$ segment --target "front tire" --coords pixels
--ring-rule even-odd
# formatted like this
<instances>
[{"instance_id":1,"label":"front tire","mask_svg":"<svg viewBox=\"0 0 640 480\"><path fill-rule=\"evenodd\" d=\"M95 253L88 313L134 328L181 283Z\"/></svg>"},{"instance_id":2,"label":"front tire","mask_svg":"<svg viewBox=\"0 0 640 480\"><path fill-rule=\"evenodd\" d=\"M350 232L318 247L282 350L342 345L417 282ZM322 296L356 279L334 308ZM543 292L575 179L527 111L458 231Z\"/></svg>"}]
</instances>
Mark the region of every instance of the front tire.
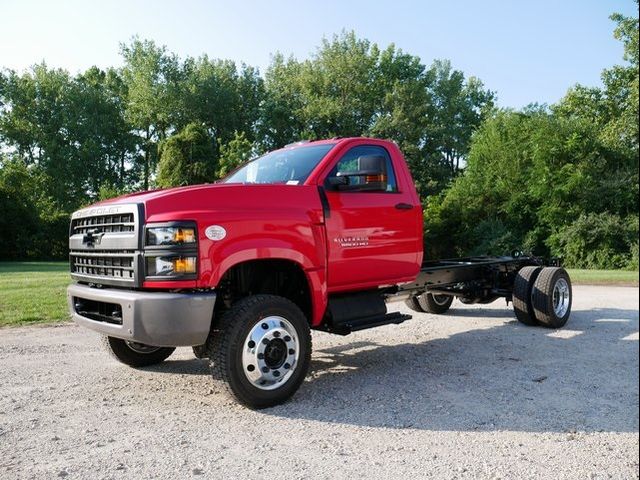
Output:
<instances>
[{"instance_id":1,"label":"front tire","mask_svg":"<svg viewBox=\"0 0 640 480\"><path fill-rule=\"evenodd\" d=\"M253 409L267 408L283 403L295 393L303 382L309 368L312 344L308 321L298 306L283 297L271 295L255 295L242 299L236 303L218 319L214 319L213 329L208 347L208 355L212 375L215 381L219 382L242 404Z\"/></svg>"},{"instance_id":2,"label":"front tire","mask_svg":"<svg viewBox=\"0 0 640 480\"><path fill-rule=\"evenodd\" d=\"M175 351L175 347L156 347L108 336L102 336L102 343L111 356L122 363L132 367L143 367L158 364L165 360Z\"/></svg>"}]
</instances>

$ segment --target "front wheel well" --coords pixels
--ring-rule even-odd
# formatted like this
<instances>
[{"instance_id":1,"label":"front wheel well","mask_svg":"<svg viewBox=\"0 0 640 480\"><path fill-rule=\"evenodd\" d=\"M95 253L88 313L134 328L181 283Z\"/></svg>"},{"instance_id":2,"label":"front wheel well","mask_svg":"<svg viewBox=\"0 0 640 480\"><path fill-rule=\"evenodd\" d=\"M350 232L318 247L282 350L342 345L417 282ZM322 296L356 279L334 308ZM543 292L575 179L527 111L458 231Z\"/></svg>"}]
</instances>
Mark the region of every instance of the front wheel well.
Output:
<instances>
[{"instance_id":1,"label":"front wheel well","mask_svg":"<svg viewBox=\"0 0 640 480\"><path fill-rule=\"evenodd\" d=\"M237 264L227 270L216 287L220 301L216 303L216 311L229 309L233 303L248 296L260 294L266 294L277 295L288 299L297 305L302 311L310 322L312 318L312 306L310 290L307 278L301 266L297 263L289 260L279 259L267 259L263 260L251 260Z\"/></svg>"}]
</instances>

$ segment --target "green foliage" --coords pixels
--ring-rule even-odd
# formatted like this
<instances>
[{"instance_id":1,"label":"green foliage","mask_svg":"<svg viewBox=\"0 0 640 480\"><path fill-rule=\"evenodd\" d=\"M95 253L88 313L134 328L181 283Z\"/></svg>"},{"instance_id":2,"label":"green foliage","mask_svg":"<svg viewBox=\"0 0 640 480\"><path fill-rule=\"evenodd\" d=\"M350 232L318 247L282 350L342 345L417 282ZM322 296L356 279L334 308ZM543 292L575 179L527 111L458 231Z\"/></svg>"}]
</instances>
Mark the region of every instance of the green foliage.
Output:
<instances>
[{"instance_id":1,"label":"green foliage","mask_svg":"<svg viewBox=\"0 0 640 480\"><path fill-rule=\"evenodd\" d=\"M631 245L630 258L627 267L629 270L638 271L639 267L639 242L637 241Z\"/></svg>"},{"instance_id":2,"label":"green foliage","mask_svg":"<svg viewBox=\"0 0 640 480\"><path fill-rule=\"evenodd\" d=\"M254 149L252 143L247 139L245 133L236 133L233 139L228 142L228 143L220 145L220 156L218 164L218 168L216 174L217 178L223 178L244 163L252 158Z\"/></svg>"},{"instance_id":3,"label":"green foliage","mask_svg":"<svg viewBox=\"0 0 640 480\"><path fill-rule=\"evenodd\" d=\"M212 182L215 174L216 166L212 142L205 128L201 125L191 123L178 133L169 137L161 145L161 154L158 171L157 183L159 187L163 188Z\"/></svg>"},{"instance_id":4,"label":"green foliage","mask_svg":"<svg viewBox=\"0 0 640 480\"><path fill-rule=\"evenodd\" d=\"M510 250L523 248L539 255L555 254L565 258L569 266L581 266L572 263L577 257L556 247L550 252L546 239L571 224L584 213L606 213L625 217L635 212L638 200L636 179L616 154L597 141L594 127L578 119L559 118L542 109L532 109L527 112L499 112L486 122L475 135L466 170L444 195L429 202L425 214L425 237L427 241L429 256L444 256L471 253L504 253ZM485 221L491 236L504 251L496 252L492 242L487 242ZM455 250L442 251L441 244L455 246ZM628 253L628 245L618 252ZM441 250L431 248L437 244Z\"/></svg>"},{"instance_id":5,"label":"green foliage","mask_svg":"<svg viewBox=\"0 0 640 480\"><path fill-rule=\"evenodd\" d=\"M141 178L144 190L149 188L151 174L158 160L158 142L166 137L168 131L174 123L177 110L182 74L177 56L168 52L164 46L160 47L151 41L134 38L129 45L122 44L120 48L125 64L121 74L127 93L125 117L131 127L139 138L142 150L142 164L136 166L142 171Z\"/></svg>"},{"instance_id":6,"label":"green foliage","mask_svg":"<svg viewBox=\"0 0 640 480\"><path fill-rule=\"evenodd\" d=\"M488 219L480 221L476 227L471 231L471 244L475 246L471 251L471 255L507 255L513 252L513 247L515 240L513 234L500 219Z\"/></svg>"},{"instance_id":7,"label":"green foliage","mask_svg":"<svg viewBox=\"0 0 640 480\"><path fill-rule=\"evenodd\" d=\"M151 41L134 38L130 43L121 45L121 52L125 61L122 77L127 93L125 117L139 140L140 150L133 168L145 190L153 183L153 176L160 158L160 146L168 136L185 129L191 124L204 125L213 142L212 160L216 162L218 155L218 144L230 141L236 132L242 132L250 139L254 138L254 128L258 120L260 104L264 97L263 82L255 68L243 65L238 68L234 61L209 59L206 55L199 58L187 57L184 61ZM204 171L200 173L192 172L178 179L183 182L188 180L191 174L201 180L210 172ZM158 185L167 185L168 173L165 169L163 180Z\"/></svg>"},{"instance_id":8,"label":"green foliage","mask_svg":"<svg viewBox=\"0 0 640 480\"><path fill-rule=\"evenodd\" d=\"M618 25L615 35L625 42L625 57L631 65L614 67L603 72L604 89L576 86L569 91L564 99L550 108L534 105L518 112L506 110L494 112L474 134L467 159L468 166L445 193L429 200L425 212L425 240L427 257L487 253L503 253L511 249L524 249L539 255L562 256L567 266L589 268L620 268L637 266L638 210L638 66L637 54L638 20L614 15Z\"/></svg>"},{"instance_id":9,"label":"green foliage","mask_svg":"<svg viewBox=\"0 0 640 480\"><path fill-rule=\"evenodd\" d=\"M109 183L104 183L100 188L98 192L97 200L102 201L115 198L125 194L129 193L126 188L121 188L113 184Z\"/></svg>"},{"instance_id":10,"label":"green foliage","mask_svg":"<svg viewBox=\"0 0 640 480\"><path fill-rule=\"evenodd\" d=\"M37 231L37 214L30 201L32 192L25 192L27 186L30 182L30 176L24 164L16 162L3 162L0 172L0 209L3 213L0 217L0 255L0 259L27 258L26 249L30 242L30 238Z\"/></svg>"},{"instance_id":11,"label":"green foliage","mask_svg":"<svg viewBox=\"0 0 640 480\"><path fill-rule=\"evenodd\" d=\"M577 268L592 269L596 268L613 269L637 268L638 222L638 216L623 219L619 216L606 213L592 214L582 214L573 222L550 236L548 242L551 247L552 253L563 257L567 264Z\"/></svg>"},{"instance_id":12,"label":"green foliage","mask_svg":"<svg viewBox=\"0 0 640 480\"><path fill-rule=\"evenodd\" d=\"M51 196L62 209L71 210L81 204L88 198L94 198L102 182L107 180L122 185L127 181L124 164L134 143L122 118L122 103L118 96L119 80L115 71L103 72L94 68L74 78L63 70L52 70L42 64L21 75L9 71L4 78L0 101L3 106L0 117L0 138L4 145L13 149L26 165L35 166L46 175L57 181L43 183L46 193Z\"/></svg>"},{"instance_id":13,"label":"green foliage","mask_svg":"<svg viewBox=\"0 0 640 480\"><path fill-rule=\"evenodd\" d=\"M0 259L24 259L28 258L49 259L66 257L68 248L67 243L69 224L69 215L58 208L56 204L46 193L44 186L52 180L36 166L27 167L23 162L14 160L5 160L0 163L0 208L4 214L0 216Z\"/></svg>"}]
</instances>

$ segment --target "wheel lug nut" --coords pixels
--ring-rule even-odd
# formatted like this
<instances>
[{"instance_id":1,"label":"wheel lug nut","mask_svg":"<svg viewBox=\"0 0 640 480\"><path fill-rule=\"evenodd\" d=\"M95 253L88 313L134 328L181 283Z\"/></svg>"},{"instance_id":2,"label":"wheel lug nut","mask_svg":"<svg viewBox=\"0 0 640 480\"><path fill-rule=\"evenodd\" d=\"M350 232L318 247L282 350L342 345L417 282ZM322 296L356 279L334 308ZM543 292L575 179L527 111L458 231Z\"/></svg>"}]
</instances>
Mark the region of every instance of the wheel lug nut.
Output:
<instances>
[{"instance_id":1,"label":"wheel lug nut","mask_svg":"<svg viewBox=\"0 0 640 480\"><path fill-rule=\"evenodd\" d=\"M261 360L264 359L264 354L262 353L258 353L257 358Z\"/></svg>"},{"instance_id":2,"label":"wheel lug nut","mask_svg":"<svg viewBox=\"0 0 640 480\"><path fill-rule=\"evenodd\" d=\"M287 342L291 341L291 337L287 335L287 336L284 337L284 341Z\"/></svg>"},{"instance_id":3,"label":"wheel lug nut","mask_svg":"<svg viewBox=\"0 0 640 480\"><path fill-rule=\"evenodd\" d=\"M265 338L265 339L262 340L262 342L264 345L268 345L269 341L269 340Z\"/></svg>"},{"instance_id":4,"label":"wheel lug nut","mask_svg":"<svg viewBox=\"0 0 640 480\"><path fill-rule=\"evenodd\" d=\"M274 331L273 334L274 337L276 338L280 337L280 332L278 331Z\"/></svg>"},{"instance_id":5,"label":"wheel lug nut","mask_svg":"<svg viewBox=\"0 0 640 480\"><path fill-rule=\"evenodd\" d=\"M276 369L273 373L273 376L276 377L280 376L280 372L277 370Z\"/></svg>"},{"instance_id":6,"label":"wheel lug nut","mask_svg":"<svg viewBox=\"0 0 640 480\"><path fill-rule=\"evenodd\" d=\"M291 355L295 354L295 350L293 349L289 349L288 353Z\"/></svg>"},{"instance_id":7,"label":"wheel lug nut","mask_svg":"<svg viewBox=\"0 0 640 480\"><path fill-rule=\"evenodd\" d=\"M262 371L265 373L268 373L269 372L269 368L265 366L266 367L262 367Z\"/></svg>"},{"instance_id":8,"label":"wheel lug nut","mask_svg":"<svg viewBox=\"0 0 640 480\"><path fill-rule=\"evenodd\" d=\"M290 364L288 363L286 363L282 366L286 369L289 369L290 368Z\"/></svg>"}]
</instances>

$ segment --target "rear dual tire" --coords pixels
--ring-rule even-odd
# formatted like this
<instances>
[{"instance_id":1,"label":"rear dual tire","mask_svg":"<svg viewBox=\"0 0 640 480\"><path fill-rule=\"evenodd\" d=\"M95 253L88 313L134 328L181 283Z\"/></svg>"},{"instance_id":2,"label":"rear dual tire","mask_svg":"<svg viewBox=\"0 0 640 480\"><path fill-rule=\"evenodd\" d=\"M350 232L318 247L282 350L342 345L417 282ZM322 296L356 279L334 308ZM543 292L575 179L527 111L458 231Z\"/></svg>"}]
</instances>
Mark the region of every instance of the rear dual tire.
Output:
<instances>
[{"instance_id":1,"label":"rear dual tire","mask_svg":"<svg viewBox=\"0 0 640 480\"><path fill-rule=\"evenodd\" d=\"M512 300L515 314L518 321L528 326L536 326L540 324L535 317L532 301L532 293L536 279L542 270L541 266L527 266L520 269L516 275L514 283Z\"/></svg>"},{"instance_id":2,"label":"rear dual tire","mask_svg":"<svg viewBox=\"0 0 640 480\"><path fill-rule=\"evenodd\" d=\"M429 293L428 292L418 297L418 303L425 312L433 314L442 314L448 311L453 301L453 296L447 295L440 295Z\"/></svg>"},{"instance_id":3,"label":"rear dual tire","mask_svg":"<svg viewBox=\"0 0 640 480\"><path fill-rule=\"evenodd\" d=\"M415 312L422 313L424 313L424 311L420 305L418 301L418 296L412 296L408 298L407 298L404 303L409 309Z\"/></svg>"},{"instance_id":4,"label":"rear dual tire","mask_svg":"<svg viewBox=\"0 0 640 480\"><path fill-rule=\"evenodd\" d=\"M563 327L567 322L570 315L572 303L572 291L571 282L568 274L563 268L555 267L549 267L542 270L535 282L532 294L532 302L536 319L545 327L557 329Z\"/></svg>"},{"instance_id":5,"label":"rear dual tire","mask_svg":"<svg viewBox=\"0 0 640 480\"><path fill-rule=\"evenodd\" d=\"M542 326L555 329L563 327L566 323L570 315L572 302L572 291L570 278L565 269L558 267L550 267L528 266L522 268L517 274L514 282L513 295L514 312L519 322L529 326Z\"/></svg>"},{"instance_id":6,"label":"rear dual tire","mask_svg":"<svg viewBox=\"0 0 640 480\"><path fill-rule=\"evenodd\" d=\"M439 295L427 292L420 295L413 296L405 300L405 305L413 311L421 313L442 314L448 311L453 301L453 296L447 295Z\"/></svg>"}]
</instances>

